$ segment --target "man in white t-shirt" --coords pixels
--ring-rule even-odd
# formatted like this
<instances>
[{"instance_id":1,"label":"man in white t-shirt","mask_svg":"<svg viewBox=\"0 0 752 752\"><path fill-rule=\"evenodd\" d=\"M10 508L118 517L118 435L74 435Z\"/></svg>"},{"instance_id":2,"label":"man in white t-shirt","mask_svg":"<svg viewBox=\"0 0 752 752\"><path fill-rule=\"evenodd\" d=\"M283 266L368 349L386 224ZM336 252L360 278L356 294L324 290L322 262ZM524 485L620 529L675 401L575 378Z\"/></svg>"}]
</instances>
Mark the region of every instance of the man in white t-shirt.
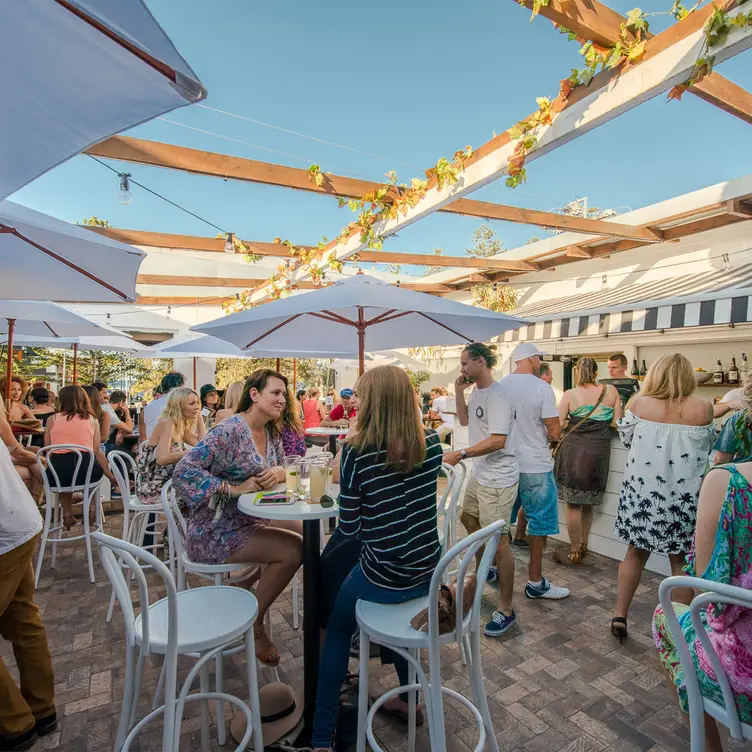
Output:
<instances>
[{"instance_id":1,"label":"man in white t-shirt","mask_svg":"<svg viewBox=\"0 0 752 752\"><path fill-rule=\"evenodd\" d=\"M446 389L431 390L432 400L429 416L433 418L437 416L443 422L435 429L442 441L454 430L454 419L455 415L454 410L450 411L450 399L446 394Z\"/></svg>"},{"instance_id":2,"label":"man in white t-shirt","mask_svg":"<svg viewBox=\"0 0 752 752\"><path fill-rule=\"evenodd\" d=\"M444 454L444 462L454 466L462 459L473 458L472 469L463 500L461 522L470 534L501 519L508 523L500 540L495 560L500 589L500 604L483 630L487 636L501 636L515 623L516 615L512 605L515 563L506 532L518 489L518 467L514 452L508 447L508 439L512 426L512 408L502 395L492 371L497 359L493 351L483 343L470 343L462 351L460 376L456 381L456 400L457 414L460 425L469 427L469 446L464 450ZM465 392L471 384L476 385L466 405Z\"/></svg>"},{"instance_id":3,"label":"man in white t-shirt","mask_svg":"<svg viewBox=\"0 0 752 752\"><path fill-rule=\"evenodd\" d=\"M519 496L528 526L527 530L530 549L529 580L524 590L528 598L561 599L569 595L568 589L552 585L542 574L542 560L547 536L559 533L557 490L553 474L554 462L549 444L560 437L559 416L553 388L538 377L542 354L532 343L522 343L516 347L511 356L515 370L498 383L503 399L512 405L514 412L514 426L511 438L511 444L519 465Z\"/></svg>"},{"instance_id":4,"label":"man in white t-shirt","mask_svg":"<svg viewBox=\"0 0 752 752\"><path fill-rule=\"evenodd\" d=\"M166 406L169 392L173 389L184 386L185 380L183 375L178 372L170 372L163 377L160 386L161 395L158 399L154 400L145 406L142 412L143 418L143 424L145 428L145 435L139 435L139 441L143 442L148 440L158 421L162 412Z\"/></svg>"}]
</instances>

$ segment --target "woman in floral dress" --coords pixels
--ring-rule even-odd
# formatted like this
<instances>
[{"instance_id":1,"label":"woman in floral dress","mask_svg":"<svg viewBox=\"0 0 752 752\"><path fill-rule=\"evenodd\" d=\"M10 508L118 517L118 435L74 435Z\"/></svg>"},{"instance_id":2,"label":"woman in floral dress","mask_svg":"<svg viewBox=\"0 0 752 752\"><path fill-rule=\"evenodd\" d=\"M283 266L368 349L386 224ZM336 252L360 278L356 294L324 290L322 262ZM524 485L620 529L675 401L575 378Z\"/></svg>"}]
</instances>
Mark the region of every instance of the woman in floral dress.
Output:
<instances>
[{"instance_id":1,"label":"woman in floral dress","mask_svg":"<svg viewBox=\"0 0 752 752\"><path fill-rule=\"evenodd\" d=\"M261 369L247 377L237 413L218 425L180 461L173 474L173 483L180 501L185 503L189 511L186 551L191 560L202 563L264 564L265 568L257 582L255 593L260 608L254 631L257 658L267 665L278 665L280 658L279 653L265 631L263 624L266 611L289 583L302 562L302 539L300 523L278 523L246 515L238 509L236 499L243 494L270 489L285 480L282 439L277 424L285 408L288 385L284 376L270 369Z\"/></svg>"},{"instance_id":2,"label":"woman in floral dress","mask_svg":"<svg viewBox=\"0 0 752 752\"><path fill-rule=\"evenodd\" d=\"M712 404L694 393L696 385L691 364L682 354L663 355L651 366L641 390L627 405L625 415L617 424L622 441L629 450L619 501L615 530L617 537L629 546L619 569L616 608L610 632L621 641L627 636L628 611L648 559L653 552L667 552L674 575L683 572L695 525L698 494L715 435Z\"/></svg>"},{"instance_id":3,"label":"woman in floral dress","mask_svg":"<svg viewBox=\"0 0 752 752\"><path fill-rule=\"evenodd\" d=\"M186 387L178 387L169 393L166 406L147 443L142 446L137 459L136 492L138 498L142 503L157 504L161 503L161 492L164 485L171 477L178 462L185 456L189 447L197 444L205 435L206 431L203 420L199 420L200 404L199 398L195 391Z\"/></svg>"},{"instance_id":4,"label":"woman in floral dress","mask_svg":"<svg viewBox=\"0 0 752 752\"><path fill-rule=\"evenodd\" d=\"M709 473L703 484L699 499L696 534L687 569L687 574L715 582L750 589L752 584L752 462L723 466ZM703 625L728 677L742 723L752 724L752 610L729 604L711 604L701 615ZM688 645L703 696L724 706L721 690L692 624L688 607L681 604L673 604L680 626ZM653 633L660 658L677 691L680 707L687 714L688 703L684 673L661 606L654 612ZM722 752L716 721L705 714L706 751Z\"/></svg>"}]
</instances>

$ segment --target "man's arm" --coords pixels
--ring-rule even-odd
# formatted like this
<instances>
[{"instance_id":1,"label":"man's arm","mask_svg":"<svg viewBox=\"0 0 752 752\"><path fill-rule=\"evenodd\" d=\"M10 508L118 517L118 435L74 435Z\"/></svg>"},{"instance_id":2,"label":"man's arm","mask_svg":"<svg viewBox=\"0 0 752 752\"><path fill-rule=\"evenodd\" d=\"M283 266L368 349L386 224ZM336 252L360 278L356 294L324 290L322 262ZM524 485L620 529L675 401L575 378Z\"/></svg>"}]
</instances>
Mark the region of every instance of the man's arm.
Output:
<instances>
[{"instance_id":1,"label":"man's arm","mask_svg":"<svg viewBox=\"0 0 752 752\"><path fill-rule=\"evenodd\" d=\"M546 385L545 395L541 407L541 417L547 430L547 437L549 441L556 441L560 438L561 430L561 425L558 411L556 405L555 393L551 387Z\"/></svg>"},{"instance_id":2,"label":"man's arm","mask_svg":"<svg viewBox=\"0 0 752 752\"><path fill-rule=\"evenodd\" d=\"M547 437L549 441L558 441L561 434L561 425L558 416L554 418L547 418L543 419L547 433Z\"/></svg>"},{"instance_id":3,"label":"man's arm","mask_svg":"<svg viewBox=\"0 0 752 752\"><path fill-rule=\"evenodd\" d=\"M457 413L457 417L461 426L466 427L468 426L468 407L465 398L465 391L471 385L465 381L464 377L460 376L455 382L455 393L456 391L455 401Z\"/></svg>"}]
</instances>

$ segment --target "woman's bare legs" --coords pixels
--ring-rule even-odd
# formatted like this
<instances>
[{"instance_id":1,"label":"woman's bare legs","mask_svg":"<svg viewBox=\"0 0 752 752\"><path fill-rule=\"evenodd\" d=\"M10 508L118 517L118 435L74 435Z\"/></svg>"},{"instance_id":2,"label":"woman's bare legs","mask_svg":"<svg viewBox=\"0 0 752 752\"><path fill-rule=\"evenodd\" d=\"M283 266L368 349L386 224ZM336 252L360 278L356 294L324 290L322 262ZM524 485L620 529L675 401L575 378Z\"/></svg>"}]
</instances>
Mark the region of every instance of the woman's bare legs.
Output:
<instances>
[{"instance_id":1,"label":"woman's bare legs","mask_svg":"<svg viewBox=\"0 0 752 752\"><path fill-rule=\"evenodd\" d=\"M669 559L671 567L672 576L686 576L684 569L686 565L686 554L669 554ZM671 595L672 601L689 606L694 596L694 590L691 588L675 588Z\"/></svg>"},{"instance_id":2,"label":"woman's bare legs","mask_svg":"<svg viewBox=\"0 0 752 752\"><path fill-rule=\"evenodd\" d=\"M14 466L19 476L28 489L31 490L33 480L28 466L16 464L14 462Z\"/></svg>"},{"instance_id":3,"label":"woman's bare legs","mask_svg":"<svg viewBox=\"0 0 752 752\"><path fill-rule=\"evenodd\" d=\"M584 542L583 523L583 507L579 505L566 504L566 524L570 542L571 552L579 552L581 543Z\"/></svg>"},{"instance_id":4,"label":"woman's bare legs","mask_svg":"<svg viewBox=\"0 0 752 752\"><path fill-rule=\"evenodd\" d=\"M59 499L63 512L63 524L67 530L70 530L76 523L72 507L72 501L73 495L70 493L59 493Z\"/></svg>"},{"instance_id":5,"label":"woman's bare legs","mask_svg":"<svg viewBox=\"0 0 752 752\"><path fill-rule=\"evenodd\" d=\"M623 560L619 567L618 574L617 597L615 612L615 617L627 618L630 606L637 588L640 582L642 573L649 557L651 552L636 548L630 544Z\"/></svg>"},{"instance_id":6,"label":"woman's bare legs","mask_svg":"<svg viewBox=\"0 0 752 752\"><path fill-rule=\"evenodd\" d=\"M302 537L296 533L275 527L269 526L258 530L243 547L235 552L229 559L229 563L257 563L266 565L258 580L255 592L259 607L259 611L255 626L256 642L256 652L258 656L270 656L264 662L274 664L274 653L278 662L279 656L273 643L264 630L264 618L268 609L289 583L302 562Z\"/></svg>"},{"instance_id":7,"label":"woman's bare legs","mask_svg":"<svg viewBox=\"0 0 752 752\"><path fill-rule=\"evenodd\" d=\"M594 507L591 505L583 505L581 508L581 522L582 526L581 543L584 552L588 550L589 537L592 526L594 515Z\"/></svg>"}]
</instances>

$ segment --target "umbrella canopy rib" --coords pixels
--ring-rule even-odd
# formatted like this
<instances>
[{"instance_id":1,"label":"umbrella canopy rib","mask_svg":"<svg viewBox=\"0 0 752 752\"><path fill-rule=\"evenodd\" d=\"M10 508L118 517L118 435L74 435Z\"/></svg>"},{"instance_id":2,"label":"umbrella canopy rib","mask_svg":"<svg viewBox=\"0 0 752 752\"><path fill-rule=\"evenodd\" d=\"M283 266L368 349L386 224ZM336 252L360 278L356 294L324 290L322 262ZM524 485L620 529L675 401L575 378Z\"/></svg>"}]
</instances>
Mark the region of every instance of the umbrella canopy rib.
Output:
<instances>
[{"instance_id":1,"label":"umbrella canopy rib","mask_svg":"<svg viewBox=\"0 0 752 752\"><path fill-rule=\"evenodd\" d=\"M433 323L443 328L453 334L464 339L467 342L472 342L473 338L464 335L460 333L448 326L444 324L432 317L420 311L415 312L427 319Z\"/></svg>"},{"instance_id":2,"label":"umbrella canopy rib","mask_svg":"<svg viewBox=\"0 0 752 752\"><path fill-rule=\"evenodd\" d=\"M244 349L248 349L261 340L269 336L276 331L281 328L282 328L293 321L298 318L302 314L295 314L284 321L278 324L258 337L252 341L248 343Z\"/></svg>"}]
</instances>

